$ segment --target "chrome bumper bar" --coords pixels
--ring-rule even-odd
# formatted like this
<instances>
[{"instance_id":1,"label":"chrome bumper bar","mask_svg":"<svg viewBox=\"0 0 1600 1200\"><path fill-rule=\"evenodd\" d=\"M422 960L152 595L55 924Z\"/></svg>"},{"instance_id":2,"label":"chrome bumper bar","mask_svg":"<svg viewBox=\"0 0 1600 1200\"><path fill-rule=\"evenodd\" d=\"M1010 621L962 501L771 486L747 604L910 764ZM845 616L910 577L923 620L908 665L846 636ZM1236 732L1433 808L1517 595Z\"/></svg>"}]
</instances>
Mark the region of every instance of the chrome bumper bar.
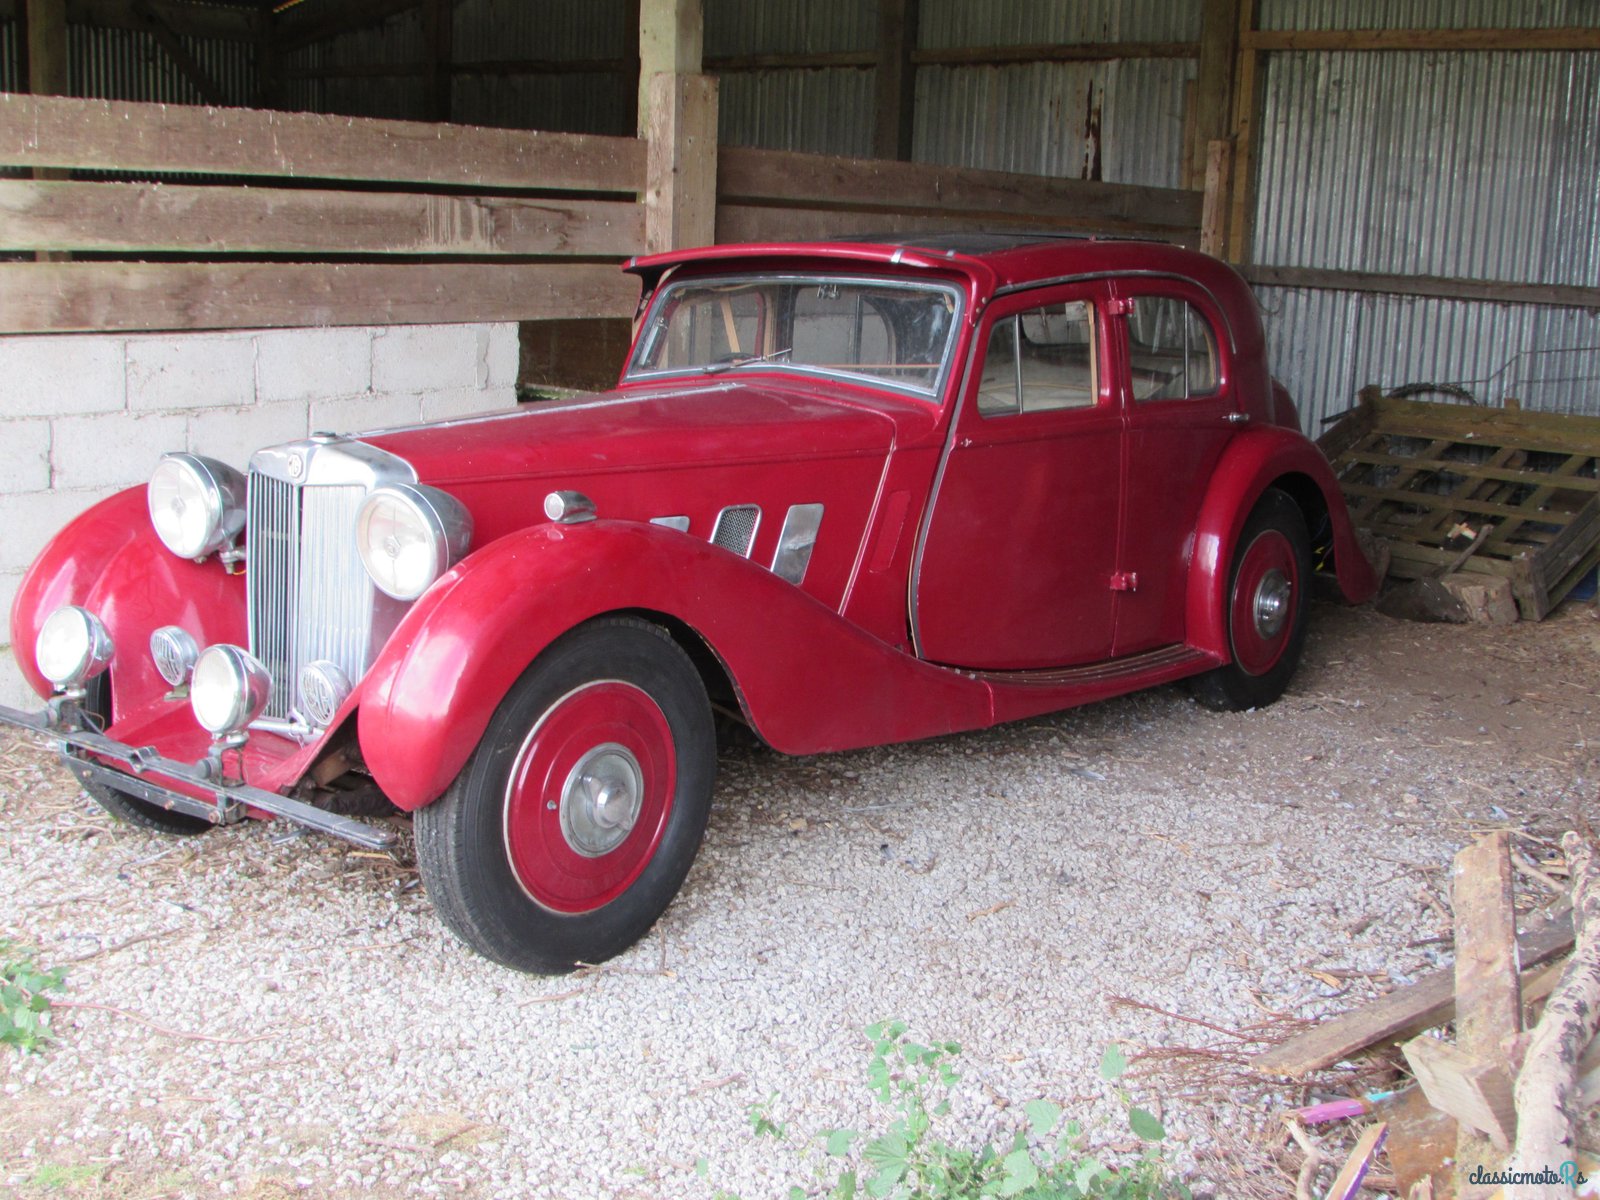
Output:
<instances>
[{"instance_id":1,"label":"chrome bumper bar","mask_svg":"<svg viewBox=\"0 0 1600 1200\"><path fill-rule=\"evenodd\" d=\"M304 802L245 784L223 783L209 777L203 766L165 758L152 747L134 748L92 731L55 727L49 710L29 713L0 704L0 723L18 727L48 738L62 750L68 766L81 781L99 783L165 809L223 825L242 821L246 805L368 849L387 850L399 841L395 831L329 812ZM143 777L148 771L185 781L212 795L214 803L195 799ZM126 772L74 754L70 750L87 750L127 763Z\"/></svg>"}]
</instances>

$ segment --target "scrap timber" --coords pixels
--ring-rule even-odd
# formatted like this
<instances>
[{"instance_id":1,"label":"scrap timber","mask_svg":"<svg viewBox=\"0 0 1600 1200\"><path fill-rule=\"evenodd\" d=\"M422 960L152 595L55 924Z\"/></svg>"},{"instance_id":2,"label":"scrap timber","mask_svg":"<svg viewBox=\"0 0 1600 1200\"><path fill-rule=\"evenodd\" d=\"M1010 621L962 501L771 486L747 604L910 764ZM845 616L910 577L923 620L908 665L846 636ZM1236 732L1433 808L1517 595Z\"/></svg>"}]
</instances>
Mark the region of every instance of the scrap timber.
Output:
<instances>
[{"instance_id":1,"label":"scrap timber","mask_svg":"<svg viewBox=\"0 0 1600 1200\"><path fill-rule=\"evenodd\" d=\"M1389 574L1402 579L1428 579L1460 572L1508 579L1522 619L1542 620L1600 560L1600 419L1466 404L1424 402L1388 396L1370 387L1362 392L1359 404L1318 440L1334 469L1357 526L1384 540L1390 552Z\"/></svg>"}]
</instances>

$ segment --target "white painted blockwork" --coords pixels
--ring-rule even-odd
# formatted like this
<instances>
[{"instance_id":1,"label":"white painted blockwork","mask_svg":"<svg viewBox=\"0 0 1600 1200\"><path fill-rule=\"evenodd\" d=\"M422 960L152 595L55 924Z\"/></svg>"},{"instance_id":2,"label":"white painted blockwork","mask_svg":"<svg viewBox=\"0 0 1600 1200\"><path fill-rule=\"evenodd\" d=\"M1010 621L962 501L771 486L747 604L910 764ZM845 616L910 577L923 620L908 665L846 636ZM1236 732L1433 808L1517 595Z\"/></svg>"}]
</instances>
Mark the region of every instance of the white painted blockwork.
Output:
<instances>
[{"instance_id":1,"label":"white painted blockwork","mask_svg":"<svg viewBox=\"0 0 1600 1200\"><path fill-rule=\"evenodd\" d=\"M71 518L120 488L142 484L163 452L184 450L216 457L242 469L255 448L304 436L313 429L344 432L514 408L519 336L515 323L288 330L150 335L0 336L0 617L0 703L33 708L38 700L23 684L9 646L9 607L22 573L47 540Z\"/></svg>"}]
</instances>

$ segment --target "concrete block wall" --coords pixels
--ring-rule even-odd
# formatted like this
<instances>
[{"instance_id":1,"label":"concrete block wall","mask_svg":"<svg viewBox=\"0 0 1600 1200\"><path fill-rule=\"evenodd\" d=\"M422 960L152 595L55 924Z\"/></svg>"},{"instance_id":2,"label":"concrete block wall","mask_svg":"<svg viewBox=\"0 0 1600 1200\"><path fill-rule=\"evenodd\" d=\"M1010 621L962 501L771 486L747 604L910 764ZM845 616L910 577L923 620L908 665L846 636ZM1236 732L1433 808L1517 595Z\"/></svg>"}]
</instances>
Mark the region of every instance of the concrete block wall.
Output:
<instances>
[{"instance_id":1,"label":"concrete block wall","mask_svg":"<svg viewBox=\"0 0 1600 1200\"><path fill-rule=\"evenodd\" d=\"M182 450L207 455L244 469L253 450L320 431L349 432L514 408L519 355L517 325L495 324L337 328L124 336L102 334L0 337L0 703L35 708L38 700L22 682L9 643L9 608L23 573L40 549L71 518L119 489L144 484L163 452Z\"/></svg>"}]
</instances>

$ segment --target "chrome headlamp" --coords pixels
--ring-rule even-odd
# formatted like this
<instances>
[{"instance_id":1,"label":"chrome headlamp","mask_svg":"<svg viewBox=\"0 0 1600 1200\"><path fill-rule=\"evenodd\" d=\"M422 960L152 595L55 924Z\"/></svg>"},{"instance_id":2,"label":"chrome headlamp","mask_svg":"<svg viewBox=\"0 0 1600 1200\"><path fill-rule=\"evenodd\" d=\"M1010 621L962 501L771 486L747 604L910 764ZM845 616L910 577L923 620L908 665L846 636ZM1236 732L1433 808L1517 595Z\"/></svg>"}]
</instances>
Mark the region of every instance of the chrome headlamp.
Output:
<instances>
[{"instance_id":1,"label":"chrome headlamp","mask_svg":"<svg viewBox=\"0 0 1600 1200\"><path fill-rule=\"evenodd\" d=\"M35 643L35 660L41 674L58 688L64 690L79 688L89 679L103 672L113 659L114 647L108 631L95 615L80 606L65 606L55 610L41 625Z\"/></svg>"},{"instance_id":2,"label":"chrome headlamp","mask_svg":"<svg viewBox=\"0 0 1600 1200\"><path fill-rule=\"evenodd\" d=\"M449 494L425 485L396 484L378 488L365 499L357 516L356 540L361 559L374 584L385 594L403 601L415 600L466 551L472 537L472 518L464 506Z\"/></svg>"},{"instance_id":3,"label":"chrome headlamp","mask_svg":"<svg viewBox=\"0 0 1600 1200\"><path fill-rule=\"evenodd\" d=\"M190 683L190 703L198 723L215 736L220 737L244 730L266 707L272 688L271 678L265 666L240 647L219 643L204 650L196 660Z\"/></svg>"},{"instance_id":4,"label":"chrome headlamp","mask_svg":"<svg viewBox=\"0 0 1600 1200\"><path fill-rule=\"evenodd\" d=\"M245 526L247 485L244 475L223 463L196 455L182 453L165 455L153 473L146 492L152 523L163 544L177 556L198 560L231 545Z\"/></svg>"}]
</instances>

